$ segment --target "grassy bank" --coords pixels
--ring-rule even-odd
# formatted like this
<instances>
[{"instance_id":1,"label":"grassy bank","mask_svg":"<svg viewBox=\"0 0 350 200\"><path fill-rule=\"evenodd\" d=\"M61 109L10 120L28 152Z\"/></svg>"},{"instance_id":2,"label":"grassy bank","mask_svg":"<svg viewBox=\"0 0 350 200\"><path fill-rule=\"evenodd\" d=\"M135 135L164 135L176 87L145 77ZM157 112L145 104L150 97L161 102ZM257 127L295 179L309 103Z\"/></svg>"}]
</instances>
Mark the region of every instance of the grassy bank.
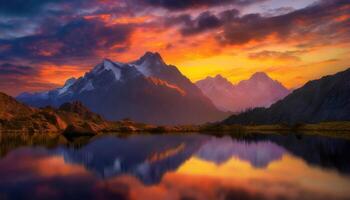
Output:
<instances>
[{"instance_id":1,"label":"grassy bank","mask_svg":"<svg viewBox=\"0 0 350 200\"><path fill-rule=\"evenodd\" d=\"M311 135L319 135L333 137L338 137L350 139L350 124L349 120L344 122L325 122L314 124L298 124L291 126L283 124L265 125L210 125L202 126L199 130L199 132L211 132L216 134L220 133L221 134L238 135L238 136L246 134L257 133L266 133L285 134L289 133Z\"/></svg>"},{"instance_id":2,"label":"grassy bank","mask_svg":"<svg viewBox=\"0 0 350 200\"><path fill-rule=\"evenodd\" d=\"M232 125L210 124L201 125L171 126L158 126L136 123L130 120L122 120L124 121L114 122L109 124L106 129L97 132L84 130L80 131L76 129L73 131L66 131L54 133L49 133L52 135L64 135L69 138L84 136L95 136L113 133L118 135L125 136L135 134L157 134L180 133L204 133L214 135L230 135L239 137L254 133L283 134L291 134L320 135L334 137L338 137L350 139L350 121L342 122L326 122L315 124L297 124L293 126L289 126L284 124L266 125ZM10 135L15 133L10 131Z\"/></svg>"}]
</instances>

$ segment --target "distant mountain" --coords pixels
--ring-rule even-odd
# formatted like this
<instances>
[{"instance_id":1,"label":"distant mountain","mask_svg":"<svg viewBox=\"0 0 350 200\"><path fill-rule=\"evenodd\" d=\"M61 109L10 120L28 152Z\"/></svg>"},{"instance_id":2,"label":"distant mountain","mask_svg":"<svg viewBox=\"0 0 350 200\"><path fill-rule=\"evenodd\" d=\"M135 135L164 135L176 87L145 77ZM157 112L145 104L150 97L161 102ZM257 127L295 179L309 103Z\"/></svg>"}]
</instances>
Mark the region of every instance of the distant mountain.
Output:
<instances>
[{"instance_id":1,"label":"distant mountain","mask_svg":"<svg viewBox=\"0 0 350 200\"><path fill-rule=\"evenodd\" d=\"M318 80L310 81L300 88L294 91L282 100L274 104L269 108L257 108L241 114L232 116L224 121L225 124L267 124L286 123L290 124L301 123L314 123L326 121L346 121L350 120L350 69L346 70L347 71L340 72L334 75L326 76Z\"/></svg>"},{"instance_id":2,"label":"distant mountain","mask_svg":"<svg viewBox=\"0 0 350 200\"><path fill-rule=\"evenodd\" d=\"M225 78L218 74L216 77L208 77L195 83L201 89L203 93L211 99L218 109L225 111L239 112L244 111L251 108L262 107L268 107L272 104L288 95L290 91L277 81L271 79L269 76L262 72L259 72L252 75L250 79L242 81L235 85L230 82Z\"/></svg>"},{"instance_id":3,"label":"distant mountain","mask_svg":"<svg viewBox=\"0 0 350 200\"><path fill-rule=\"evenodd\" d=\"M35 107L40 107L49 105L57 107L65 102L76 101L80 101L94 112L100 114L108 120L116 120L127 118L146 123L159 124L195 124L219 120L224 118L224 113L218 110L208 98L187 78L174 66L166 64L158 53L147 52L144 56L134 62L126 63L113 62L107 59L105 60L83 76L78 79L69 79L63 87L46 92L30 94L25 92L16 98L20 101Z\"/></svg>"}]
</instances>

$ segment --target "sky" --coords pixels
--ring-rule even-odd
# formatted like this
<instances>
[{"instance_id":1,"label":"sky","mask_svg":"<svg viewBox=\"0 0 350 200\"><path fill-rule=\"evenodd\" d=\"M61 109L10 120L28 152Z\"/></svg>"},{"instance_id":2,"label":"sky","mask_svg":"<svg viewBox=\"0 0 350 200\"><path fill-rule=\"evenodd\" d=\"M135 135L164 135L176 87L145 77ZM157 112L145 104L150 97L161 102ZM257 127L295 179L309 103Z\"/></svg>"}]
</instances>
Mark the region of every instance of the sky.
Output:
<instances>
[{"instance_id":1,"label":"sky","mask_svg":"<svg viewBox=\"0 0 350 200\"><path fill-rule=\"evenodd\" d=\"M148 51L159 52L167 63L177 66L181 72L193 81L220 74L235 83L248 78L255 72L265 72L274 79L278 80L287 87L293 89L300 87L308 81L341 71L349 68L350 48L350 1L346 0L184 0L13 0L0 0L0 91L15 96L22 92L43 91L62 86L67 78L82 76L105 58L117 61L126 62L135 60Z\"/></svg>"}]
</instances>

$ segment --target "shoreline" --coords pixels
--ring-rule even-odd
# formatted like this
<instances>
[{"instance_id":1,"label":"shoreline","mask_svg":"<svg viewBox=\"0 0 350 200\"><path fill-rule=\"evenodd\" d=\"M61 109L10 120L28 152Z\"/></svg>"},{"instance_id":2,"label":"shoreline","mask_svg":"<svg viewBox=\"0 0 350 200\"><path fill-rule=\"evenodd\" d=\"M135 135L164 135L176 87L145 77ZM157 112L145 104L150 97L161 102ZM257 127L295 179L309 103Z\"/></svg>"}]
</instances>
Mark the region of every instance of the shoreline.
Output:
<instances>
[{"instance_id":1,"label":"shoreline","mask_svg":"<svg viewBox=\"0 0 350 200\"><path fill-rule=\"evenodd\" d=\"M56 132L28 132L20 130L5 130L0 131L0 135L18 135L34 135L39 134L51 136L58 135L62 135L68 138L72 138L84 136L94 136L111 134L115 134L125 136L139 134L169 134L173 133L178 134L183 133L185 134L196 133L221 136L226 135L239 137L252 134L277 134L316 135L339 138L350 139L350 121L340 122L324 122L316 124L301 124L293 126L281 125L223 125L217 124L195 125L173 126L159 126L147 125L136 123L131 123L129 120L127 125L120 122L117 127L115 122L114 124L106 129L100 131L82 130L77 130L71 131L63 130Z\"/></svg>"}]
</instances>

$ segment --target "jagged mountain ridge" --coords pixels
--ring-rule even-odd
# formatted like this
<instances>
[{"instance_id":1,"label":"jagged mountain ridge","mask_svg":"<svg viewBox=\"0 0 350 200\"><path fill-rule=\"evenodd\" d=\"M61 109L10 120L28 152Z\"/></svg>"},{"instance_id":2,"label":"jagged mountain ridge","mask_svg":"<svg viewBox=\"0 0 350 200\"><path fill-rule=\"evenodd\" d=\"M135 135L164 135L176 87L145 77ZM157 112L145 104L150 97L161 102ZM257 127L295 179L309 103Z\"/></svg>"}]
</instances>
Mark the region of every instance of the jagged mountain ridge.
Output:
<instances>
[{"instance_id":1,"label":"jagged mountain ridge","mask_svg":"<svg viewBox=\"0 0 350 200\"><path fill-rule=\"evenodd\" d=\"M230 82L225 78L220 75L213 77L208 77L205 79L196 82L196 84L202 91L205 95L209 97L216 106L218 108L223 111L241 112L251 108L260 107L268 107L272 104L288 95L291 92L286 88L279 82L270 78L268 75L262 72L257 72L251 76L248 80L244 80L235 85Z\"/></svg>"},{"instance_id":2,"label":"jagged mountain ridge","mask_svg":"<svg viewBox=\"0 0 350 200\"><path fill-rule=\"evenodd\" d=\"M350 69L346 70L333 75L326 76L317 80L310 81L300 88L294 91L282 100L279 101L268 108L257 108L241 114L232 116L223 122L225 124L272 124L285 123L289 124L304 123L315 123L327 121L350 121Z\"/></svg>"},{"instance_id":3,"label":"jagged mountain ridge","mask_svg":"<svg viewBox=\"0 0 350 200\"><path fill-rule=\"evenodd\" d=\"M106 59L84 75L78 79L69 79L64 86L60 88L46 92L30 94L26 93L20 95L16 98L22 102L36 107L40 107L49 105L57 107L65 102L76 101L80 101L92 111L101 115L108 120L119 120L125 118L130 118L136 121L147 123L164 125L165 124L196 124L223 119L225 114L217 109L209 99L202 93L200 89L181 73L175 66L167 65L158 53L147 52L144 56L134 62L126 63L113 62L113 61Z\"/></svg>"}]
</instances>

